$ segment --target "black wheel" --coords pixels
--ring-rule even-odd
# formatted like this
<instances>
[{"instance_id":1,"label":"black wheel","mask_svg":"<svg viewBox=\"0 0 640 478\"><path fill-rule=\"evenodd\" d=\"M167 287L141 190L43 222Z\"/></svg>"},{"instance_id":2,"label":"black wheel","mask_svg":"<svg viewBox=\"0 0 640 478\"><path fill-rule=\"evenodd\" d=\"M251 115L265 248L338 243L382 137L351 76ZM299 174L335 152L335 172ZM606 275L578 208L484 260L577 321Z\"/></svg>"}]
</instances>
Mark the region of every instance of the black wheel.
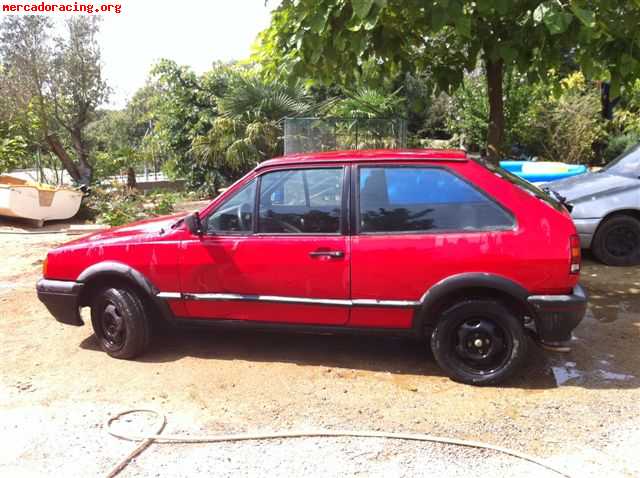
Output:
<instances>
[{"instance_id":1,"label":"black wheel","mask_svg":"<svg viewBox=\"0 0 640 478\"><path fill-rule=\"evenodd\" d=\"M103 351L115 358L124 359L131 359L143 353L148 346L150 334L150 324L143 305L138 296L130 290L119 288L107 288L95 295L91 308L91 317L94 330Z\"/></svg>"},{"instance_id":2,"label":"black wheel","mask_svg":"<svg viewBox=\"0 0 640 478\"><path fill-rule=\"evenodd\" d=\"M500 383L513 374L520 366L525 358L528 345L528 339L523 323L498 301L480 299L466 301L455 304L442 314L431 336L431 348L438 363L451 378L466 384L489 385Z\"/></svg>"},{"instance_id":3,"label":"black wheel","mask_svg":"<svg viewBox=\"0 0 640 478\"><path fill-rule=\"evenodd\" d=\"M607 220L599 227L593 240L592 250L597 259L606 264L613 266L630 266L640 264L640 221L632 217L624 215L620 215Z\"/></svg>"}]
</instances>

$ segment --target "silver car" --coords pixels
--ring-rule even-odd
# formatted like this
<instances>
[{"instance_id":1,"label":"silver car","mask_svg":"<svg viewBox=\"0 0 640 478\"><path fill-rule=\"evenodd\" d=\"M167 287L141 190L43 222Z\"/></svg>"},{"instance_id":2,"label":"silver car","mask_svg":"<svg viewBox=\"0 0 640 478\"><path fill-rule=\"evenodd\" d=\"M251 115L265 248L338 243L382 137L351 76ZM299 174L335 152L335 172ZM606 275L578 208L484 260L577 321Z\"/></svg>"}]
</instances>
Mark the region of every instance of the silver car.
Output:
<instances>
[{"instance_id":1,"label":"silver car","mask_svg":"<svg viewBox=\"0 0 640 478\"><path fill-rule=\"evenodd\" d=\"M556 181L546 184L547 188L573 206L571 213L580 236L582 248L591 249L596 258L608 265L627 266L640 264L640 144L622 155L598 172L589 173L564 180Z\"/></svg>"}]
</instances>

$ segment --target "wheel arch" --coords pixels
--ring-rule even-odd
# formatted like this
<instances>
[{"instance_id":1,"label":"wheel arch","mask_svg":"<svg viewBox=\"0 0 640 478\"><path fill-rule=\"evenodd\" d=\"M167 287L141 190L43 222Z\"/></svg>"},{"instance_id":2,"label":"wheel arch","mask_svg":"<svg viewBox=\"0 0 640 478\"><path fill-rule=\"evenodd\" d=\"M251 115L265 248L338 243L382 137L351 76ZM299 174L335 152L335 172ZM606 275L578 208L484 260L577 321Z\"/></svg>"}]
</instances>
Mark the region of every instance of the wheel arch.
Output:
<instances>
[{"instance_id":1,"label":"wheel arch","mask_svg":"<svg viewBox=\"0 0 640 478\"><path fill-rule=\"evenodd\" d=\"M443 311L451 305L461 300L473 298L488 298L500 301L519 317L535 317L535 312L527 301L529 293L523 286L508 278L498 275L486 273L462 273L447 278L432 286L422 297L414 321L414 327L417 334L423 337L425 328L434 326Z\"/></svg>"},{"instance_id":2,"label":"wheel arch","mask_svg":"<svg viewBox=\"0 0 640 478\"><path fill-rule=\"evenodd\" d=\"M76 280L84 285L78 301L79 306L90 306L92 295L97 291L105 287L121 285L129 288L138 293L146 308L151 312L150 316L152 320L158 317L166 322L172 318L172 314L167 304L156 296L159 290L146 276L134 268L124 263L112 261L105 261L91 266L83 271Z\"/></svg>"},{"instance_id":3,"label":"wheel arch","mask_svg":"<svg viewBox=\"0 0 640 478\"><path fill-rule=\"evenodd\" d=\"M634 218L640 222L640 209L628 208L624 209L619 209L610 211L604 216L600 220L593 234L594 238L604 224L609 220L615 217L622 216L629 216Z\"/></svg>"}]
</instances>

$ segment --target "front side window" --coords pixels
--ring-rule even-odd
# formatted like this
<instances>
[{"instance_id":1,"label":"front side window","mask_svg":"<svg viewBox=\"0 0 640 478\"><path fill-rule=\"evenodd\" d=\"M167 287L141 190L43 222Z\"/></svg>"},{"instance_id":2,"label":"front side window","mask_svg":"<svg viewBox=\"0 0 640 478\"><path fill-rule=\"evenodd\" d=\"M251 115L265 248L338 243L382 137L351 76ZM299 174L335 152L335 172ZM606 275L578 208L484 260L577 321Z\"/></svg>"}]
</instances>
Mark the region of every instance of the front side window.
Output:
<instances>
[{"instance_id":1,"label":"front side window","mask_svg":"<svg viewBox=\"0 0 640 478\"><path fill-rule=\"evenodd\" d=\"M241 190L222 203L216 210L216 211L207 218L205 230L207 234L247 234L252 232L252 224L255 200L256 184L255 178Z\"/></svg>"},{"instance_id":2,"label":"front side window","mask_svg":"<svg viewBox=\"0 0 640 478\"><path fill-rule=\"evenodd\" d=\"M490 230L509 228L513 226L514 220L504 209L468 183L446 169L429 167L360 167L359 172L359 204L360 232L367 233L384 232L463 231Z\"/></svg>"},{"instance_id":3,"label":"front side window","mask_svg":"<svg viewBox=\"0 0 640 478\"><path fill-rule=\"evenodd\" d=\"M343 168L329 168L327 169L312 169L279 171L268 173L262 176L259 201L259 220L258 231L262 233L291 234L335 234L340 232L340 224L342 201Z\"/></svg>"}]
</instances>

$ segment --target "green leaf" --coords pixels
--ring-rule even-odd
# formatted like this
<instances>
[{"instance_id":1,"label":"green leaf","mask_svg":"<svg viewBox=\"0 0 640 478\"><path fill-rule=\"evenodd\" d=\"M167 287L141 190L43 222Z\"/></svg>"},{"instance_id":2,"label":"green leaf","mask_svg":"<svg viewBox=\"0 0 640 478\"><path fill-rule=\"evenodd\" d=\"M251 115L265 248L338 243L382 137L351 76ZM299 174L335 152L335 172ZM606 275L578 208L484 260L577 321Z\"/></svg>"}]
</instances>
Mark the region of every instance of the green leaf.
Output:
<instances>
[{"instance_id":1,"label":"green leaf","mask_svg":"<svg viewBox=\"0 0 640 478\"><path fill-rule=\"evenodd\" d=\"M632 74L636 68L637 64L636 60L633 57L626 53L621 56L620 61L619 70L624 79Z\"/></svg>"},{"instance_id":2,"label":"green leaf","mask_svg":"<svg viewBox=\"0 0 640 478\"><path fill-rule=\"evenodd\" d=\"M465 15L461 15L455 19L455 24L457 32L461 35L467 38L471 37L471 18Z\"/></svg>"},{"instance_id":3,"label":"green leaf","mask_svg":"<svg viewBox=\"0 0 640 478\"><path fill-rule=\"evenodd\" d=\"M355 15L363 19L367 16L375 0L352 0L351 2Z\"/></svg>"},{"instance_id":4,"label":"green leaf","mask_svg":"<svg viewBox=\"0 0 640 478\"><path fill-rule=\"evenodd\" d=\"M595 68L593 60L590 56L586 55L581 58L580 66L581 64L581 69L584 75L588 79L592 79L595 75Z\"/></svg>"},{"instance_id":5,"label":"green leaf","mask_svg":"<svg viewBox=\"0 0 640 478\"><path fill-rule=\"evenodd\" d=\"M317 33L321 33L325 29L327 21L329 16L330 10L323 11L317 11L311 18L308 23L310 27L312 32Z\"/></svg>"},{"instance_id":6,"label":"green leaf","mask_svg":"<svg viewBox=\"0 0 640 478\"><path fill-rule=\"evenodd\" d=\"M387 0L374 0L375 3L381 8L383 8L387 6Z\"/></svg>"},{"instance_id":7,"label":"green leaf","mask_svg":"<svg viewBox=\"0 0 640 478\"><path fill-rule=\"evenodd\" d=\"M555 35L563 33L567 30L573 20L573 16L569 13L563 11L559 9L554 8L546 11L543 18L543 22L551 34Z\"/></svg>"},{"instance_id":8,"label":"green leaf","mask_svg":"<svg viewBox=\"0 0 640 478\"><path fill-rule=\"evenodd\" d=\"M538 23L542 22L544 18L547 11L549 10L547 6L543 4L541 4L534 10L533 14L534 22Z\"/></svg>"},{"instance_id":9,"label":"green leaf","mask_svg":"<svg viewBox=\"0 0 640 478\"><path fill-rule=\"evenodd\" d=\"M571 5L570 7L574 14L585 26L590 27L594 26L595 20L595 15L593 11L586 9L581 8L576 5Z\"/></svg>"},{"instance_id":10,"label":"green leaf","mask_svg":"<svg viewBox=\"0 0 640 478\"><path fill-rule=\"evenodd\" d=\"M506 64L510 64L516 59L517 55L517 51L513 48L507 45L500 45L498 48L498 52L499 56L503 59Z\"/></svg>"},{"instance_id":11,"label":"green leaf","mask_svg":"<svg viewBox=\"0 0 640 478\"><path fill-rule=\"evenodd\" d=\"M447 15L445 11L437 7L432 13L431 18L431 25L434 31L439 31L444 27L447 22Z\"/></svg>"}]
</instances>

